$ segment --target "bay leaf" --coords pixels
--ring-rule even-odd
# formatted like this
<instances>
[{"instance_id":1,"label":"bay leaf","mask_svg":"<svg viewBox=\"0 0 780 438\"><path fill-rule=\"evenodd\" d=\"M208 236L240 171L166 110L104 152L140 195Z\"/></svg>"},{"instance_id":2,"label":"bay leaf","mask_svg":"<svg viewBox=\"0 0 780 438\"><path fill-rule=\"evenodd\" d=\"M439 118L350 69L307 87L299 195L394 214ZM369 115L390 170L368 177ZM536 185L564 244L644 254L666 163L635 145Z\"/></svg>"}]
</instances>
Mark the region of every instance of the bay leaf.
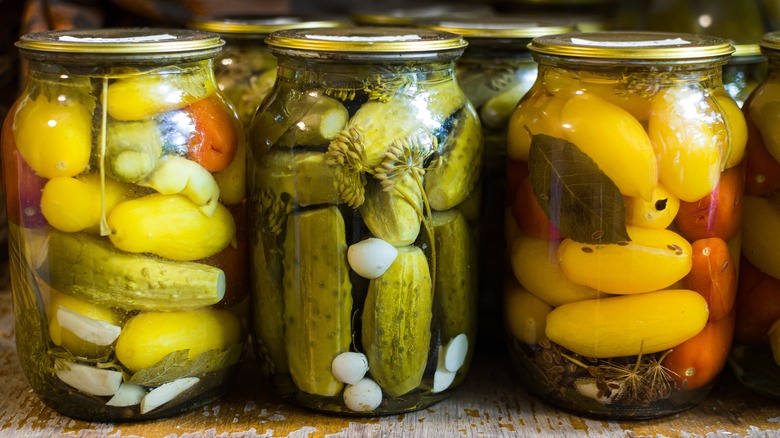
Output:
<instances>
[{"instance_id":1,"label":"bay leaf","mask_svg":"<svg viewBox=\"0 0 780 438\"><path fill-rule=\"evenodd\" d=\"M534 193L541 207L553 224L560 230L563 235L581 243L598 244L611 244L629 241L625 220L625 208L622 195L613 181L607 177L594 161L574 144L563 139L541 134L537 134L532 137L529 156L529 173Z\"/></svg>"},{"instance_id":2,"label":"bay leaf","mask_svg":"<svg viewBox=\"0 0 780 438\"><path fill-rule=\"evenodd\" d=\"M153 366L138 371L129 379L130 383L151 387L155 387L185 377L199 377L208 372L218 370L234 364L238 363L243 351L243 344L236 344L224 351L217 349L208 350L191 359L188 358L188 350L175 351L167 355Z\"/></svg>"}]
</instances>

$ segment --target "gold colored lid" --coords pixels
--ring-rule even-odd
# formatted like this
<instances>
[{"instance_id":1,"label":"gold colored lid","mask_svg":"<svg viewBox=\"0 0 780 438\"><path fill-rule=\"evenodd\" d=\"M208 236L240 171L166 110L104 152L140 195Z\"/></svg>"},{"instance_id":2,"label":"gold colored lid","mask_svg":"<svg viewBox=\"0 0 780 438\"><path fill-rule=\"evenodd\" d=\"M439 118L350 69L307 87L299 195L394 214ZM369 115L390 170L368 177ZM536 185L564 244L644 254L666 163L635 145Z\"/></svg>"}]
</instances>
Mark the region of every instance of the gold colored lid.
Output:
<instances>
[{"instance_id":1,"label":"gold colored lid","mask_svg":"<svg viewBox=\"0 0 780 438\"><path fill-rule=\"evenodd\" d=\"M346 25L346 21L332 20L317 20L299 16L226 16L222 17L209 17L196 20L187 23L187 27L194 29L222 34L266 37L272 32L279 30L336 27Z\"/></svg>"},{"instance_id":2,"label":"gold colored lid","mask_svg":"<svg viewBox=\"0 0 780 438\"><path fill-rule=\"evenodd\" d=\"M634 61L656 60L661 61L684 61L701 62L708 59L728 56L735 51L729 40L707 35L660 32L630 31L603 31L601 32L578 32L534 38L529 45L530 50L538 54L589 59L604 59Z\"/></svg>"},{"instance_id":3,"label":"gold colored lid","mask_svg":"<svg viewBox=\"0 0 780 438\"><path fill-rule=\"evenodd\" d=\"M382 54L414 54L437 53L464 49L468 43L459 35L446 32L422 29L385 27L342 27L338 28L325 28L275 31L265 40L270 49L282 51L294 51L305 56L305 52L312 52Z\"/></svg>"},{"instance_id":4,"label":"gold colored lid","mask_svg":"<svg viewBox=\"0 0 780 438\"><path fill-rule=\"evenodd\" d=\"M104 29L45 31L23 35L15 45L22 51L29 54L40 52L89 55L99 58L104 55L168 55L175 54L190 55L194 53L218 51L225 43L217 34L193 30L137 28L108 28Z\"/></svg>"},{"instance_id":5,"label":"gold colored lid","mask_svg":"<svg viewBox=\"0 0 780 438\"><path fill-rule=\"evenodd\" d=\"M758 43L758 44L762 50L766 49L767 50L777 51L780 50L780 31L775 31L764 34Z\"/></svg>"},{"instance_id":6,"label":"gold colored lid","mask_svg":"<svg viewBox=\"0 0 780 438\"><path fill-rule=\"evenodd\" d=\"M760 46L757 44L734 44L735 52L731 55L734 57L739 57L760 56L761 54Z\"/></svg>"},{"instance_id":7,"label":"gold colored lid","mask_svg":"<svg viewBox=\"0 0 780 438\"><path fill-rule=\"evenodd\" d=\"M444 17L479 17L492 16L494 12L492 8L485 5L478 5L470 4L466 5L440 4L437 3L433 4L424 4L412 7L395 8L387 10L377 11L355 11L350 15L353 21L361 25L402 26L412 25L421 20L426 20Z\"/></svg>"},{"instance_id":8,"label":"gold colored lid","mask_svg":"<svg viewBox=\"0 0 780 438\"><path fill-rule=\"evenodd\" d=\"M460 19L444 19L419 23L418 26L428 29L460 34L470 42L477 40L512 39L529 39L541 36L571 32L575 30L573 23L564 22L563 20L543 19L522 16L506 17L499 17Z\"/></svg>"}]
</instances>

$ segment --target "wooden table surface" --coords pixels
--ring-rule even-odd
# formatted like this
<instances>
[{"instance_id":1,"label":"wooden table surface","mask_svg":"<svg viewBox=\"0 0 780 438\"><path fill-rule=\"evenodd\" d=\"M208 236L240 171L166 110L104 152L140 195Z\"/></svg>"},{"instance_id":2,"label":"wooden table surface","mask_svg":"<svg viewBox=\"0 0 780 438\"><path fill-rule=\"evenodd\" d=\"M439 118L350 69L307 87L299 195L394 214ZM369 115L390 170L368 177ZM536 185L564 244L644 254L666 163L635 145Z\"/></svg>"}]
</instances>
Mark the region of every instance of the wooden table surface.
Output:
<instances>
[{"instance_id":1,"label":"wooden table surface","mask_svg":"<svg viewBox=\"0 0 780 438\"><path fill-rule=\"evenodd\" d=\"M10 293L0 290L0 436L145 437L374 437L610 437L780 437L780 404L750 393L739 385L730 372L724 373L707 401L695 408L670 417L643 422L618 422L587 419L559 411L530 396L514 378L501 349L478 352L468 377L449 399L422 411L401 415L359 418L322 415L287 404L268 392L253 360L245 362L235 388L221 399L192 412L170 419L136 423L92 423L70 419L58 414L41 403L31 391L22 374L15 351Z\"/></svg>"}]
</instances>

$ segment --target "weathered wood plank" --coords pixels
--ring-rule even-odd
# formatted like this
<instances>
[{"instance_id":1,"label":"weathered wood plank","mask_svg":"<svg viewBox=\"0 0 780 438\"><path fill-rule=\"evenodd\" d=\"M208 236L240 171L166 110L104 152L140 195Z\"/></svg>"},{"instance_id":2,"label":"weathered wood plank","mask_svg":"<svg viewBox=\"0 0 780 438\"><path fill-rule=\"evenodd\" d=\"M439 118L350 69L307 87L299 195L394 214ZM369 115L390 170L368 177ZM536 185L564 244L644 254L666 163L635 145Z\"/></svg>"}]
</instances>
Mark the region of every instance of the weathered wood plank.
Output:
<instances>
[{"instance_id":1,"label":"weathered wood plank","mask_svg":"<svg viewBox=\"0 0 780 438\"><path fill-rule=\"evenodd\" d=\"M42 404L30 390L20 369L13 342L13 323L10 294L2 290L0 297L0 436L145 437L183 437L192 438L215 437L380 437L384 438L473 437L613 437L758 437L780 437L780 404L754 395L739 385L730 373L724 374L712 394L701 406L671 417L641 422L611 422L584 418L559 411L530 396L515 380L502 351L478 352L469 376L464 383L449 399L422 411L392 416L357 418L319 414L287 404L270 393L258 373L257 365L249 359L241 370L239 384L223 398L200 409L171 419L138 423L90 423L61 416Z\"/></svg>"}]
</instances>

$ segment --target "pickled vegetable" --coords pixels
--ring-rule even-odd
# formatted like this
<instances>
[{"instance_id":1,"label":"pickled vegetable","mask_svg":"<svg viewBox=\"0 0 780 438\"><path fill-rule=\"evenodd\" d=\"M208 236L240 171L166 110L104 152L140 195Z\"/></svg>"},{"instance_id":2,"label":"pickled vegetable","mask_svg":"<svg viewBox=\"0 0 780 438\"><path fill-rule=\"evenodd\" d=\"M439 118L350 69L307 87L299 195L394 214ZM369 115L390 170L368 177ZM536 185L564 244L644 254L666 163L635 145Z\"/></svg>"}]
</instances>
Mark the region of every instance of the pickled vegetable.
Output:
<instances>
[{"instance_id":1,"label":"pickled vegetable","mask_svg":"<svg viewBox=\"0 0 780 438\"><path fill-rule=\"evenodd\" d=\"M715 189L703 198L693 202L680 201L680 208L675 220L675 224L682 235L690 241L711 237L717 237L727 240L731 239L739 233L742 224L743 210L742 204L745 180L743 165L727 169L721 173L719 180Z\"/></svg>"},{"instance_id":2,"label":"pickled vegetable","mask_svg":"<svg viewBox=\"0 0 780 438\"><path fill-rule=\"evenodd\" d=\"M234 110L225 103L219 95L212 94L207 97L197 100L189 105L186 110L190 115L195 126L195 130L187 146L187 157L211 172L223 171L233 160L243 135Z\"/></svg>"},{"instance_id":3,"label":"pickled vegetable","mask_svg":"<svg viewBox=\"0 0 780 438\"><path fill-rule=\"evenodd\" d=\"M364 203L358 208L368 228L374 236L390 242L393 246L405 246L414 242L417 238L420 231L421 217L423 210L423 197L421 189L414 176L406 173L402 178L386 191L378 181L372 181L368 183Z\"/></svg>"},{"instance_id":4,"label":"pickled vegetable","mask_svg":"<svg viewBox=\"0 0 780 438\"><path fill-rule=\"evenodd\" d=\"M200 354L213 349L224 350L241 342L239 321L230 311L215 309L199 309L188 311L166 312L145 312L133 317L126 322L116 344L116 356L121 363L133 372L153 366L170 353L183 350L187 351L188 358L192 359Z\"/></svg>"},{"instance_id":5,"label":"pickled vegetable","mask_svg":"<svg viewBox=\"0 0 780 438\"><path fill-rule=\"evenodd\" d=\"M211 217L218 207L220 188L211 173L197 163L175 155L169 155L162 158L151 176L139 184L153 189L164 195L170 195L181 194L194 203L204 215Z\"/></svg>"},{"instance_id":6,"label":"pickled vegetable","mask_svg":"<svg viewBox=\"0 0 780 438\"><path fill-rule=\"evenodd\" d=\"M343 388L343 383L337 380L330 369L333 359L340 354L349 350L351 339L352 300L344 222L341 214L335 206L306 211L288 218L287 229L296 231L286 233L284 245L284 315L287 351L291 377L297 388L307 393L325 396L333 396L339 394ZM317 253L321 257L311 257Z\"/></svg>"},{"instance_id":7,"label":"pickled vegetable","mask_svg":"<svg viewBox=\"0 0 780 438\"><path fill-rule=\"evenodd\" d=\"M637 197L626 197L624 200L626 211L626 224L646 228L662 229L666 228L670 225L677 215L680 208L680 200L659 184L653 191L651 199L647 201Z\"/></svg>"},{"instance_id":8,"label":"pickled vegetable","mask_svg":"<svg viewBox=\"0 0 780 438\"><path fill-rule=\"evenodd\" d=\"M151 253L173 260L191 261L209 257L221 251L235 239L236 225L231 213L222 205L218 204L213 216L209 217L203 215L195 204L183 196L175 195L153 194L121 203L114 208L108 218L108 224L112 231L109 239L119 249L134 253Z\"/></svg>"},{"instance_id":9,"label":"pickled vegetable","mask_svg":"<svg viewBox=\"0 0 780 438\"><path fill-rule=\"evenodd\" d=\"M120 333L120 316L112 309L93 304L65 294L53 291L48 313L49 317L49 335L53 343L65 347L72 355L94 358L108 355L112 350L111 346ZM68 320L77 322L68 324Z\"/></svg>"},{"instance_id":10,"label":"pickled vegetable","mask_svg":"<svg viewBox=\"0 0 780 438\"><path fill-rule=\"evenodd\" d=\"M182 108L214 91L214 86L206 72L199 69L193 72L182 72L177 75L154 75L146 74L117 80L108 86L106 99L108 103L105 109L110 117L122 121L146 120L162 112Z\"/></svg>"},{"instance_id":11,"label":"pickled vegetable","mask_svg":"<svg viewBox=\"0 0 780 438\"><path fill-rule=\"evenodd\" d=\"M517 108L513 112L508 123L507 139L508 143L508 157L514 160L528 161L532 135L543 134L558 138L564 138L563 129L561 125L560 113L566 99L553 96L545 95L542 88L534 86L525 97L525 103Z\"/></svg>"},{"instance_id":12,"label":"pickled vegetable","mask_svg":"<svg viewBox=\"0 0 780 438\"><path fill-rule=\"evenodd\" d=\"M53 288L99 306L128 310L185 310L208 306L219 302L225 295L225 276L221 270L208 265L188 262L175 262L146 255L131 254L117 251L102 239L81 233L77 234L52 231L48 239L48 259L44 267L49 269L47 280Z\"/></svg>"},{"instance_id":13,"label":"pickled vegetable","mask_svg":"<svg viewBox=\"0 0 780 438\"><path fill-rule=\"evenodd\" d=\"M273 151L254 163L255 168L253 172L258 187L272 189L277 195L288 194L297 205L305 206L332 203L336 203L339 199L339 192L334 183L337 177L337 169L326 164L327 156L321 152L309 152Z\"/></svg>"},{"instance_id":14,"label":"pickled vegetable","mask_svg":"<svg viewBox=\"0 0 780 438\"><path fill-rule=\"evenodd\" d=\"M560 116L565 138L593 159L599 167L618 187L623 195L636 196L649 201L658 181L659 170L656 166L655 152L648 136L643 127L631 114L617 106L593 94L583 93L572 97L562 106ZM608 131L602 128L609 125Z\"/></svg>"},{"instance_id":15,"label":"pickled vegetable","mask_svg":"<svg viewBox=\"0 0 780 438\"><path fill-rule=\"evenodd\" d=\"M36 98L24 100L18 105L18 111L14 118L13 129L15 143L22 158L40 176L48 178L76 176L88 168L91 151L92 115L86 107L78 102L67 100L63 102L50 101L47 97L40 95Z\"/></svg>"},{"instance_id":16,"label":"pickled vegetable","mask_svg":"<svg viewBox=\"0 0 780 438\"><path fill-rule=\"evenodd\" d=\"M775 278L780 278L780 208L767 198L754 196L744 196L744 211L742 231L742 255L761 271Z\"/></svg>"},{"instance_id":17,"label":"pickled vegetable","mask_svg":"<svg viewBox=\"0 0 780 438\"><path fill-rule=\"evenodd\" d=\"M60 231L71 232L76 232L89 229L94 232L99 232L99 224L112 210L115 206L128 197L127 188L110 178L105 178L102 185L98 174L89 174L78 178L66 177L60 177L49 180L43 188L40 204L41 211L49 224Z\"/></svg>"},{"instance_id":18,"label":"pickled vegetable","mask_svg":"<svg viewBox=\"0 0 780 438\"><path fill-rule=\"evenodd\" d=\"M362 316L362 340L369 362L369 373L385 393L393 397L402 396L420 385L427 361L430 339L430 329L433 301L433 290L427 260L422 250L414 246L400 247L398 257L382 277L371 281Z\"/></svg>"},{"instance_id":19,"label":"pickled vegetable","mask_svg":"<svg viewBox=\"0 0 780 438\"><path fill-rule=\"evenodd\" d=\"M677 289L583 301L563 305L554 309L547 317L546 336L552 341L576 353L587 357L604 358L648 354L669 349L693 337L705 327L708 317L707 303L701 295L693 291Z\"/></svg>"},{"instance_id":20,"label":"pickled vegetable","mask_svg":"<svg viewBox=\"0 0 780 438\"><path fill-rule=\"evenodd\" d=\"M683 201L693 202L704 197L714 190L719 180L722 167L726 164L722 159L725 148L730 148L727 128L721 115L698 88L678 87L665 90L654 97L647 132L658 156L659 179L669 191Z\"/></svg>"},{"instance_id":21,"label":"pickled vegetable","mask_svg":"<svg viewBox=\"0 0 780 438\"><path fill-rule=\"evenodd\" d=\"M319 145L326 144L345 128L350 115L345 106L338 100L325 96L319 96L315 102L303 115L299 120L292 125L276 144L278 146L292 147L306 145Z\"/></svg>"},{"instance_id":22,"label":"pickled vegetable","mask_svg":"<svg viewBox=\"0 0 780 438\"><path fill-rule=\"evenodd\" d=\"M156 122L149 120L144 121L124 122L115 122L108 124L106 136L106 158L108 175L121 181L135 183L144 179L152 173L163 152L163 145L158 131Z\"/></svg>"},{"instance_id":23,"label":"pickled vegetable","mask_svg":"<svg viewBox=\"0 0 780 438\"><path fill-rule=\"evenodd\" d=\"M553 309L551 305L543 301L514 282L505 287L503 300L504 318L509 334L516 339L528 345L537 345L540 339L545 335L546 319L548 315Z\"/></svg>"},{"instance_id":24,"label":"pickled vegetable","mask_svg":"<svg viewBox=\"0 0 780 438\"><path fill-rule=\"evenodd\" d=\"M627 227L632 241L608 245L595 245L578 243L571 239L564 239L558 250L561 269L567 279L575 283L608 293L619 294L633 294L653 291L669 287L687 275L691 268L691 244L679 235L669 230L647 229Z\"/></svg>"}]
</instances>

